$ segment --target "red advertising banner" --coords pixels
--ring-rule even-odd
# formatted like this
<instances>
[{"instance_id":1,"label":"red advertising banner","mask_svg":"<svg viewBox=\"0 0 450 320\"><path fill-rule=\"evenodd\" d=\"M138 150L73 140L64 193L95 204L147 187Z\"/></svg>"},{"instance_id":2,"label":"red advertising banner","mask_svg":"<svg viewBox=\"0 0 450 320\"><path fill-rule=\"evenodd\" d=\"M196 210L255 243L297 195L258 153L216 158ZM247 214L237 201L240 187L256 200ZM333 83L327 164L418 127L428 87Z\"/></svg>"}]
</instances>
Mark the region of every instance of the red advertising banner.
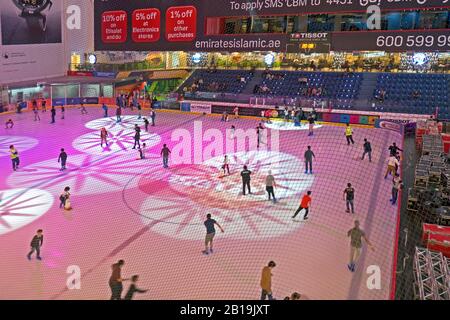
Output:
<instances>
[{"instance_id":1,"label":"red advertising banner","mask_svg":"<svg viewBox=\"0 0 450 320\"><path fill-rule=\"evenodd\" d=\"M102 13L102 19L101 23L102 29L102 41L105 43L124 43L127 39L128 30L127 27L128 23L127 12L122 10L118 10L116 11L107 11Z\"/></svg>"},{"instance_id":2,"label":"red advertising banner","mask_svg":"<svg viewBox=\"0 0 450 320\"><path fill-rule=\"evenodd\" d=\"M104 104L102 103L109 105L115 105L116 103L116 102L115 98L110 98L100 97L99 100L99 104Z\"/></svg>"},{"instance_id":3,"label":"red advertising banner","mask_svg":"<svg viewBox=\"0 0 450 320\"><path fill-rule=\"evenodd\" d=\"M78 76L89 77L93 77L94 75L94 73L93 72L81 71L68 71L67 74L69 76Z\"/></svg>"},{"instance_id":4,"label":"red advertising banner","mask_svg":"<svg viewBox=\"0 0 450 320\"><path fill-rule=\"evenodd\" d=\"M180 6L176 7L171 7L167 9L166 16L166 39L171 42L190 42L196 39L197 11L194 6Z\"/></svg>"},{"instance_id":5,"label":"red advertising banner","mask_svg":"<svg viewBox=\"0 0 450 320\"><path fill-rule=\"evenodd\" d=\"M148 9L139 9L134 11L132 15L132 38L134 42L142 43L143 42L155 42L160 39L161 21L161 15L159 10L155 8Z\"/></svg>"}]
</instances>

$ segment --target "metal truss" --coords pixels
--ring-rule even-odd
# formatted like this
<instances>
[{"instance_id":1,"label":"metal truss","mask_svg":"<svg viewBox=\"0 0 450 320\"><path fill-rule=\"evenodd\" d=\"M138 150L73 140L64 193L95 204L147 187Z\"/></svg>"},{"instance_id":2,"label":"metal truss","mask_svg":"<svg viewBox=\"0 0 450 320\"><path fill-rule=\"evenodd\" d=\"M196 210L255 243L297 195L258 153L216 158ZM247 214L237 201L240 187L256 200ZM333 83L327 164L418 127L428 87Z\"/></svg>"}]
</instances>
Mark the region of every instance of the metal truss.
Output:
<instances>
[{"instance_id":1,"label":"metal truss","mask_svg":"<svg viewBox=\"0 0 450 320\"><path fill-rule=\"evenodd\" d=\"M435 252L424 248L416 247L414 258L414 262L415 294L417 299L424 300L450 300L450 259L445 258L440 252Z\"/></svg>"}]
</instances>

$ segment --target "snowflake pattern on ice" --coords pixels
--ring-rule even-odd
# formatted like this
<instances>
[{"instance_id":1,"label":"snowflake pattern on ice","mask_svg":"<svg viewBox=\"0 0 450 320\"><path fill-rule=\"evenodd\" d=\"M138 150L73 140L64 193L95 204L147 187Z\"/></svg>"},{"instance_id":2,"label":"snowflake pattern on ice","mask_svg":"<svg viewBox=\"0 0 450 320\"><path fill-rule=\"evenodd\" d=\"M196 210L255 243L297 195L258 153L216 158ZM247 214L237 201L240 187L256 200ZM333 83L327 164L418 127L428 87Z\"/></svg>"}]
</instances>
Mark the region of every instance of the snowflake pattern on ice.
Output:
<instances>
[{"instance_id":1,"label":"snowflake pattern on ice","mask_svg":"<svg viewBox=\"0 0 450 320\"><path fill-rule=\"evenodd\" d=\"M103 156L83 155L69 156L67 162L67 170L63 172L59 171L58 163L54 160L50 160L28 166L13 174L9 177L7 181L10 186L19 187L38 187L49 191L55 194L59 194L67 186L71 186L71 192L75 195L88 195L114 192L123 189L125 184L134 176L153 165L160 164L159 158L148 154L146 160L137 160L137 154L132 155L128 154L126 155L112 155L107 157Z\"/></svg>"},{"instance_id":2,"label":"snowflake pattern on ice","mask_svg":"<svg viewBox=\"0 0 450 320\"><path fill-rule=\"evenodd\" d=\"M79 137L73 142L73 147L81 152L96 155L110 154L124 152L133 148L135 131L132 129L121 129L117 130L109 131L107 140L108 146L103 143L103 148L100 144L100 131L86 134ZM157 134L150 134L145 132L141 132L140 144L146 143L147 150L157 145L161 142L161 137Z\"/></svg>"},{"instance_id":3,"label":"snowflake pattern on ice","mask_svg":"<svg viewBox=\"0 0 450 320\"><path fill-rule=\"evenodd\" d=\"M0 191L0 235L8 233L30 224L46 213L51 207L53 203L53 196L49 193L43 190L35 189L12 189Z\"/></svg>"},{"instance_id":4,"label":"snowflake pattern on ice","mask_svg":"<svg viewBox=\"0 0 450 320\"><path fill-rule=\"evenodd\" d=\"M137 116L121 116L121 122L117 122L115 115L114 117L110 117L97 119L86 123L86 128L94 130L99 130L104 127L108 131L131 129L135 128L135 123L142 127L144 126L143 116L140 120ZM148 117L146 118L150 121Z\"/></svg>"},{"instance_id":5,"label":"snowflake pattern on ice","mask_svg":"<svg viewBox=\"0 0 450 320\"><path fill-rule=\"evenodd\" d=\"M310 189L314 181L314 176L303 174L303 163L297 158L287 154L276 152L242 152L229 155L231 176L222 176L220 172L223 156L213 158L198 166L192 165L173 168L174 174L164 169L141 176L138 188L150 196L143 204L139 211L144 224L150 225L152 230L161 234L179 239L192 240L203 239L205 232L203 223L207 213L211 213L216 220L225 226L226 232L220 236L247 239L261 239L279 236L299 228L302 224L292 223L291 217L298 203L301 194ZM247 165L252 172L252 195L242 196L242 180L240 175L243 165ZM265 179L270 169L276 180L275 194L280 202L274 204L268 200L265 188Z\"/></svg>"},{"instance_id":6,"label":"snowflake pattern on ice","mask_svg":"<svg viewBox=\"0 0 450 320\"><path fill-rule=\"evenodd\" d=\"M10 145L14 145L18 151L20 156L21 153L31 149L35 147L39 143L38 140L33 138L20 136L0 136L0 157L4 156L8 156L10 154L9 149Z\"/></svg>"}]
</instances>

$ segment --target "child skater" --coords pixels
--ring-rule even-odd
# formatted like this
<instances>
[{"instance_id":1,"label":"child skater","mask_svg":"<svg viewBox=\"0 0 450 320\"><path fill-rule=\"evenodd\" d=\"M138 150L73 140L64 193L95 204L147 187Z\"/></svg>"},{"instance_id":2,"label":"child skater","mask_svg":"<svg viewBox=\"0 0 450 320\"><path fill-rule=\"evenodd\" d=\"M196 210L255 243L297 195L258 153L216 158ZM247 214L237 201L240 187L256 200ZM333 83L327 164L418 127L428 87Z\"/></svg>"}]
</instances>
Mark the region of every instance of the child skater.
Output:
<instances>
[{"instance_id":1,"label":"child skater","mask_svg":"<svg viewBox=\"0 0 450 320\"><path fill-rule=\"evenodd\" d=\"M148 133L149 120L148 119L144 117L143 119L145 127L145 129Z\"/></svg>"},{"instance_id":2,"label":"child skater","mask_svg":"<svg viewBox=\"0 0 450 320\"><path fill-rule=\"evenodd\" d=\"M134 275L131 279L131 284L124 298L124 300L132 300L135 293L145 293L149 290L144 290L137 288L136 283L138 281L139 277L138 275Z\"/></svg>"},{"instance_id":3,"label":"child skater","mask_svg":"<svg viewBox=\"0 0 450 320\"><path fill-rule=\"evenodd\" d=\"M146 147L146 143L143 143L141 147L138 148L139 154L139 158L140 160L144 160L145 159Z\"/></svg>"},{"instance_id":4,"label":"child skater","mask_svg":"<svg viewBox=\"0 0 450 320\"><path fill-rule=\"evenodd\" d=\"M80 104L81 108L81 113L82 115L87 114L88 114L88 113L83 103Z\"/></svg>"},{"instance_id":5,"label":"child skater","mask_svg":"<svg viewBox=\"0 0 450 320\"><path fill-rule=\"evenodd\" d=\"M234 118L235 120L239 118L239 108L236 106L233 111L234 113Z\"/></svg>"},{"instance_id":6,"label":"child skater","mask_svg":"<svg viewBox=\"0 0 450 320\"><path fill-rule=\"evenodd\" d=\"M37 107L33 107L34 119L34 121L40 121L39 110L38 112L38 107L36 106Z\"/></svg>"},{"instance_id":7,"label":"child skater","mask_svg":"<svg viewBox=\"0 0 450 320\"><path fill-rule=\"evenodd\" d=\"M223 166L222 167L224 175L226 175L227 172L229 176L230 175L229 160L227 155L225 155L224 158Z\"/></svg>"},{"instance_id":8,"label":"child skater","mask_svg":"<svg viewBox=\"0 0 450 320\"><path fill-rule=\"evenodd\" d=\"M5 124L5 129L12 129L14 125L14 121L13 123L12 119L8 119Z\"/></svg>"}]
</instances>

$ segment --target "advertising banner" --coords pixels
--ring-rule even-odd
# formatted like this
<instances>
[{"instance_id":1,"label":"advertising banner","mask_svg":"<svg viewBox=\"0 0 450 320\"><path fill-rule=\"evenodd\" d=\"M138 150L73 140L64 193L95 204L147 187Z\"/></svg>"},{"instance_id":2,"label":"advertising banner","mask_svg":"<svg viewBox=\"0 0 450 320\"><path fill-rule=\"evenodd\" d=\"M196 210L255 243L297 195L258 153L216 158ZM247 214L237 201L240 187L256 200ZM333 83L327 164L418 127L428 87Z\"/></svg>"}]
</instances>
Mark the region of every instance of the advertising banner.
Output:
<instances>
[{"instance_id":1,"label":"advertising banner","mask_svg":"<svg viewBox=\"0 0 450 320\"><path fill-rule=\"evenodd\" d=\"M375 126L376 128L385 129L397 132L401 134L403 134L405 125L400 121L394 121L390 120L378 119L377 121L376 119Z\"/></svg>"},{"instance_id":2,"label":"advertising banner","mask_svg":"<svg viewBox=\"0 0 450 320\"><path fill-rule=\"evenodd\" d=\"M81 102L81 98L67 98L66 100L66 104L69 105L79 105Z\"/></svg>"},{"instance_id":3,"label":"advertising banner","mask_svg":"<svg viewBox=\"0 0 450 320\"><path fill-rule=\"evenodd\" d=\"M211 105L209 104L201 104L191 103L190 107L190 111L196 113L202 113L211 114Z\"/></svg>"},{"instance_id":4,"label":"advertising banner","mask_svg":"<svg viewBox=\"0 0 450 320\"><path fill-rule=\"evenodd\" d=\"M62 106L67 104L67 102L65 98L55 98L53 99L52 100L52 106Z\"/></svg>"},{"instance_id":5,"label":"advertising banner","mask_svg":"<svg viewBox=\"0 0 450 320\"><path fill-rule=\"evenodd\" d=\"M421 33L414 32L410 34L401 32L384 33L374 32L317 33L302 33L286 34L282 33L234 34L223 34L225 20L230 17L243 17L271 15L292 15L322 13L337 13L364 12L372 5L377 5L383 10L424 9L450 7L448 0L412 0L406 1L388 0L213 0L104 0L95 2L94 28L95 32L95 50L100 51L203 51L224 51L228 52L243 51L314 52L365 50L399 51L399 50L448 51L450 41L444 31L436 33L428 30Z\"/></svg>"},{"instance_id":6,"label":"advertising banner","mask_svg":"<svg viewBox=\"0 0 450 320\"><path fill-rule=\"evenodd\" d=\"M181 101L180 106L181 111L188 112L192 111L191 110L190 107L190 103L186 102L182 102Z\"/></svg>"},{"instance_id":7,"label":"advertising banner","mask_svg":"<svg viewBox=\"0 0 450 320\"><path fill-rule=\"evenodd\" d=\"M117 74L118 73L112 72L99 72L95 71L93 74L94 77L108 78L112 79L116 78Z\"/></svg>"},{"instance_id":8,"label":"advertising banner","mask_svg":"<svg viewBox=\"0 0 450 320\"><path fill-rule=\"evenodd\" d=\"M0 10L0 83L18 81L64 75L66 67L64 59L64 50L62 32L63 1L57 1L41 0L37 1L19 0L2 0ZM25 9L28 14L21 14Z\"/></svg>"},{"instance_id":9,"label":"advertising banner","mask_svg":"<svg viewBox=\"0 0 450 320\"><path fill-rule=\"evenodd\" d=\"M391 10L424 9L448 7L448 0L128 0L125 4L123 0L102 0L100 1L95 1L96 9L102 12L108 10L117 10L117 14L121 14L123 10L130 13L137 9L134 16L140 18L149 15L152 21L151 27L156 28L160 26L155 22L164 20L164 16L174 19L180 18L176 13L180 10L195 10L191 14L181 17L186 18L194 22L194 18L215 17L231 17L236 16L267 15L299 14L365 12L370 5L377 5L383 10ZM130 10L124 9L130 6ZM137 22L136 26L141 25ZM157 33L157 30L152 31Z\"/></svg>"},{"instance_id":10,"label":"advertising banner","mask_svg":"<svg viewBox=\"0 0 450 320\"><path fill-rule=\"evenodd\" d=\"M82 99L81 97L81 103L86 104L98 104L99 102L99 98L97 97L86 97L88 98L83 97Z\"/></svg>"},{"instance_id":11,"label":"advertising banner","mask_svg":"<svg viewBox=\"0 0 450 320\"><path fill-rule=\"evenodd\" d=\"M86 104L99 104L99 98L97 97L90 97L86 98L82 97L75 97L73 98L54 98L52 101L52 105L56 106L69 105L80 105L81 103Z\"/></svg>"},{"instance_id":12,"label":"advertising banner","mask_svg":"<svg viewBox=\"0 0 450 320\"><path fill-rule=\"evenodd\" d=\"M94 75L94 73L93 72L83 71L68 71L67 74L68 76L72 76L89 77L93 77Z\"/></svg>"},{"instance_id":13,"label":"advertising banner","mask_svg":"<svg viewBox=\"0 0 450 320\"><path fill-rule=\"evenodd\" d=\"M299 33L295 33L290 35L286 50L289 53L303 52L306 53L312 52L317 53L328 53L331 49L331 40L332 34L325 32L318 32L312 33L303 32Z\"/></svg>"}]
</instances>

